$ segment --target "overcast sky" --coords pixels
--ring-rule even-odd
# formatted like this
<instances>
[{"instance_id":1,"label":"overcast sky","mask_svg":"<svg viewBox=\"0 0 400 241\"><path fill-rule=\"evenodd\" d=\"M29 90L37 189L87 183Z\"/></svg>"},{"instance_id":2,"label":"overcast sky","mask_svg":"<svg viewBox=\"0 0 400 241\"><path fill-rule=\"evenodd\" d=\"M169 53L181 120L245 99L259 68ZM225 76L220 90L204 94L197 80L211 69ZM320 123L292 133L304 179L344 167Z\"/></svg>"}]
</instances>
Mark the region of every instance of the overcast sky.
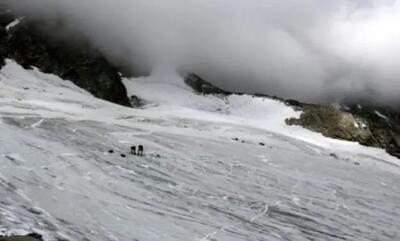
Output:
<instances>
[{"instance_id":1,"label":"overcast sky","mask_svg":"<svg viewBox=\"0 0 400 241\"><path fill-rule=\"evenodd\" d=\"M129 64L132 68L145 67L149 69L160 68L169 68L194 72L223 87L235 90L266 93L286 97L310 101L333 101L348 97L365 97L388 103L400 101L400 1L393 0L216 0L33 0L13 0L13 5L19 5L20 9L40 17L58 17L68 21L73 28L82 32L111 59Z\"/></svg>"}]
</instances>

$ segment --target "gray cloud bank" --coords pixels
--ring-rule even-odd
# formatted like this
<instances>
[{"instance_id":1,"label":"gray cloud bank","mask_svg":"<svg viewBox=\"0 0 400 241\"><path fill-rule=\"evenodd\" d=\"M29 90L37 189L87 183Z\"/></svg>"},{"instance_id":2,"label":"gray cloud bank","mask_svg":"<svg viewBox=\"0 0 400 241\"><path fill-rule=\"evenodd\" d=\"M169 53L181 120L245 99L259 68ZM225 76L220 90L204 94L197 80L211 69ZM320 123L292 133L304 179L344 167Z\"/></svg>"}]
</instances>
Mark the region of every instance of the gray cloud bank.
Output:
<instances>
[{"instance_id":1,"label":"gray cloud bank","mask_svg":"<svg viewBox=\"0 0 400 241\"><path fill-rule=\"evenodd\" d=\"M221 86L233 90L265 93L308 101L335 101L344 98L367 98L384 103L397 103L400 99L400 15L400 1L393 0L239 0L41 0L13 0L9 3L19 10L37 17L52 20L59 18L68 22L69 26L85 35L111 59L129 65L146 69L167 68L195 72Z\"/></svg>"}]
</instances>

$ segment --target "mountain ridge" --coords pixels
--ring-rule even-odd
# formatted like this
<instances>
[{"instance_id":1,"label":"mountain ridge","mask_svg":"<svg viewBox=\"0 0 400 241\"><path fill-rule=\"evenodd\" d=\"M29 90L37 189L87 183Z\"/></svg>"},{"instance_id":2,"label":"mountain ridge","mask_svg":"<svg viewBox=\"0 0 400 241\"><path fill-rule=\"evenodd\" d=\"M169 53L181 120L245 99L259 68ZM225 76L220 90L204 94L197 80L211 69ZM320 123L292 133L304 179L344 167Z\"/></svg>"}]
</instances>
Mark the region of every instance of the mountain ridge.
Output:
<instances>
[{"instance_id":1,"label":"mountain ridge","mask_svg":"<svg viewBox=\"0 0 400 241\"><path fill-rule=\"evenodd\" d=\"M4 65L4 59L9 58L13 59L25 68L37 67L43 72L56 74L62 78L73 81L76 85L85 89L97 97L120 105L136 107L143 105L143 101L136 96L129 97L117 67L113 66L100 52L92 48L89 43L81 39L71 44L66 43L64 39L51 36L43 30L41 22L16 16L11 11L0 8L0 65ZM184 80L186 84L198 93L226 96L235 94L240 95L248 94L259 97L265 97L281 101L290 106L303 112L298 119L292 118L287 120L288 125L298 125L320 133L327 137L359 142L364 145L382 148L395 156L400 157L400 111L390 108L371 105L365 105L359 103L341 104L335 107L330 106L304 103L294 100L289 100L264 94L255 94L226 91L204 80L200 76L193 74L188 74Z\"/></svg>"},{"instance_id":2,"label":"mountain ridge","mask_svg":"<svg viewBox=\"0 0 400 241\"><path fill-rule=\"evenodd\" d=\"M64 79L71 80L78 86L88 91L97 97L106 100L125 106L131 106L130 102L127 96L125 88L122 83L118 68L112 65L99 51L94 48L86 41L78 38L73 41L68 41L62 38L49 34L48 29L46 32L43 22L14 14L9 10L0 8L0 66L4 66L4 59L7 58L13 59L25 68L38 67L42 72L55 74ZM52 28L55 32L57 27L62 28L62 24L54 23L55 24Z\"/></svg>"},{"instance_id":3,"label":"mountain ridge","mask_svg":"<svg viewBox=\"0 0 400 241\"><path fill-rule=\"evenodd\" d=\"M275 96L271 96L264 94L251 94L255 97L266 97L280 101L295 109L303 112L299 118L291 118L286 120L287 125L298 125L313 131L318 132L327 137L344 140L357 142L363 145L377 147L385 149L390 154L400 158L400 117L400 113L383 107L369 106L364 107L359 104L354 104L349 107L344 104L335 106L312 104L303 103L295 100L287 100ZM217 87L195 74L188 74L185 79L185 83L192 87L197 93L207 95L211 94L214 95L227 96L235 94L240 95L249 94L247 93L229 92ZM381 112L388 115L381 114Z\"/></svg>"}]
</instances>

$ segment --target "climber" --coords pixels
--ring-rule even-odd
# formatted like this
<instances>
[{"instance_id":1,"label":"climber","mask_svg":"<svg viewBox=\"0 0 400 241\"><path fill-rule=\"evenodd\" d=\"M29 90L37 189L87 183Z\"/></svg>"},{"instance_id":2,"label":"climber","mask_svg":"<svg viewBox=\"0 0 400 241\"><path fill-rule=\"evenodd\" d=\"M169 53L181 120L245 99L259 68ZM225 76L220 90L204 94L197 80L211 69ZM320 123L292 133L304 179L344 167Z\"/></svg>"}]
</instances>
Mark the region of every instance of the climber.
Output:
<instances>
[{"instance_id":1,"label":"climber","mask_svg":"<svg viewBox=\"0 0 400 241\"><path fill-rule=\"evenodd\" d=\"M139 145L138 148L138 154L139 156L143 156L143 154L144 150L143 145Z\"/></svg>"}]
</instances>

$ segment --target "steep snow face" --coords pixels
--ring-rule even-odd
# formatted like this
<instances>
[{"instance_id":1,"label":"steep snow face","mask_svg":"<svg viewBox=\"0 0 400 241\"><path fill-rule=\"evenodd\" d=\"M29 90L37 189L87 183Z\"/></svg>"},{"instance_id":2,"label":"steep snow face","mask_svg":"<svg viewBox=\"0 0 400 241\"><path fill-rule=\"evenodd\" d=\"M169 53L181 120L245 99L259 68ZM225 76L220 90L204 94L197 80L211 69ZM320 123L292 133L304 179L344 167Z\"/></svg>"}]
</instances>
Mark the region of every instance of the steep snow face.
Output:
<instances>
[{"instance_id":1,"label":"steep snow face","mask_svg":"<svg viewBox=\"0 0 400 241\"><path fill-rule=\"evenodd\" d=\"M396 240L400 235L400 181L398 161L379 149L363 147L354 143L331 140L297 127L284 126L284 118L299 114L280 103L267 99L236 96L224 99L196 95L171 74L125 80L129 92L145 99L148 103L144 109L137 110L118 106L96 99L67 81L33 70L28 72L10 60L0 73L0 233L24 233L33 231L43 234L46 240L138 240L142 241L209 240L228 241L245 240ZM133 144L144 144L145 157L129 155L129 147Z\"/></svg>"}]
</instances>

